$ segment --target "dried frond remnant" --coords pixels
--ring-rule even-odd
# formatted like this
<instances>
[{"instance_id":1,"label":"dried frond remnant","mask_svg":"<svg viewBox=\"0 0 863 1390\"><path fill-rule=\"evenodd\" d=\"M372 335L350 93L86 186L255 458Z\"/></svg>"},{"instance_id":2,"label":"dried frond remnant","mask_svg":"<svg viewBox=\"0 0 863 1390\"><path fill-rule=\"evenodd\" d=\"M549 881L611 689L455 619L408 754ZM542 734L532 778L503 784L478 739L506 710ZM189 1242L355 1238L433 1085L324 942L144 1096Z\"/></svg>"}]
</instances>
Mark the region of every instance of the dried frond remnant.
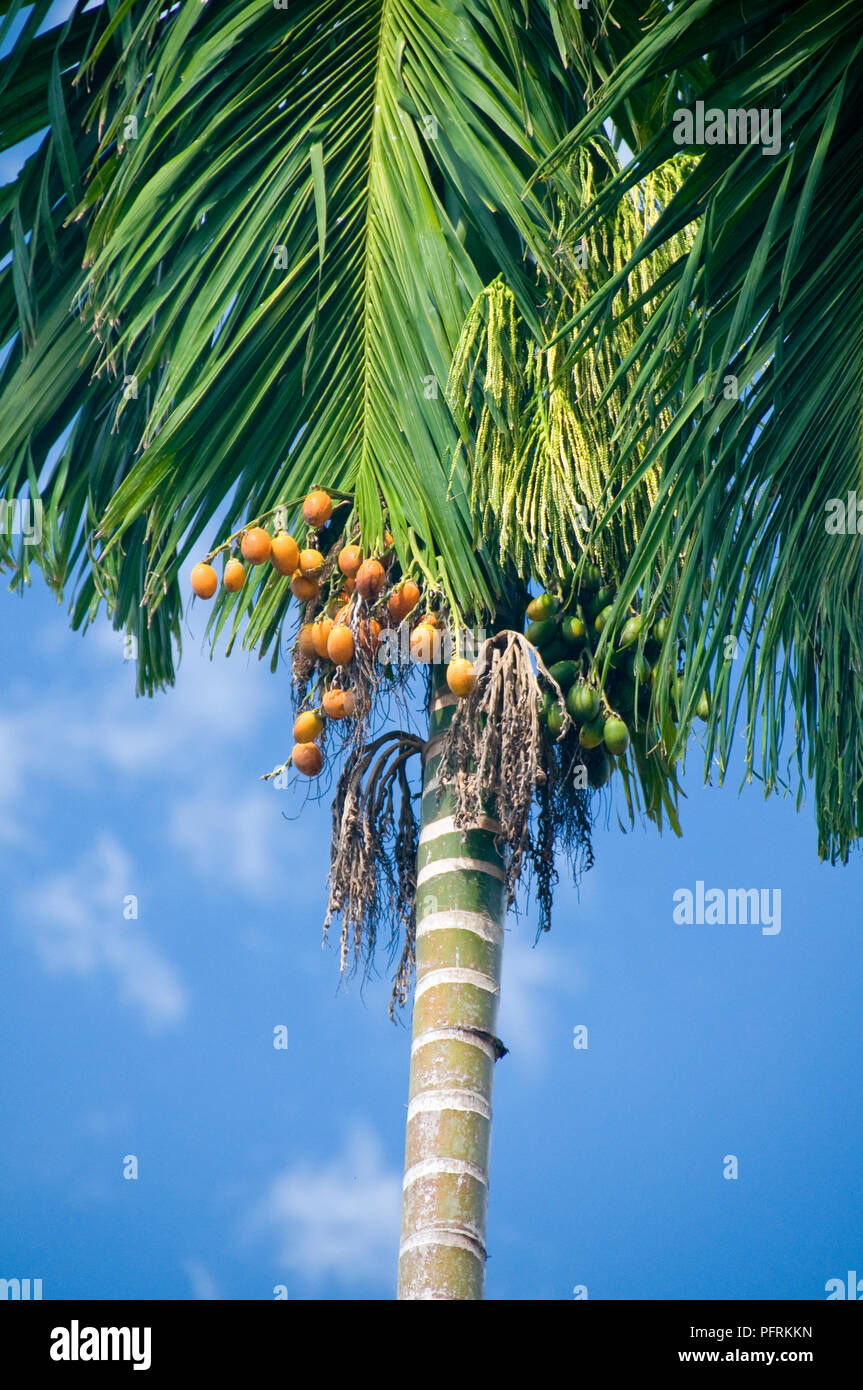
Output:
<instances>
[{"instance_id":1,"label":"dried frond remnant","mask_svg":"<svg viewBox=\"0 0 863 1390\"><path fill-rule=\"evenodd\" d=\"M362 962L367 971L373 959L379 926L385 921L390 923L390 953L394 955L403 932L404 939L390 1005L391 1018L396 1005L405 1003L414 965L416 870L419 828L413 807L413 794L406 767L409 758L422 750L422 739L399 730L385 733L367 745L352 748L341 773L332 809L332 834L328 905L323 937L336 917L341 919L340 968L353 974Z\"/></svg>"},{"instance_id":2,"label":"dried frond remnant","mask_svg":"<svg viewBox=\"0 0 863 1390\"><path fill-rule=\"evenodd\" d=\"M546 734L540 718L540 686L533 662L535 650L521 633L503 630L482 646L477 664L478 684L472 693L458 703L442 744L439 784L454 790L456 828L468 828L484 815L492 814L502 827L498 841L504 853L508 907L514 903L517 888L526 868L534 884L542 930L548 930L554 884L557 880L554 855L556 824L567 823L567 848L576 874L591 865L589 793L561 782L557 761L550 753ZM563 701L560 688L539 660L541 676Z\"/></svg>"}]
</instances>

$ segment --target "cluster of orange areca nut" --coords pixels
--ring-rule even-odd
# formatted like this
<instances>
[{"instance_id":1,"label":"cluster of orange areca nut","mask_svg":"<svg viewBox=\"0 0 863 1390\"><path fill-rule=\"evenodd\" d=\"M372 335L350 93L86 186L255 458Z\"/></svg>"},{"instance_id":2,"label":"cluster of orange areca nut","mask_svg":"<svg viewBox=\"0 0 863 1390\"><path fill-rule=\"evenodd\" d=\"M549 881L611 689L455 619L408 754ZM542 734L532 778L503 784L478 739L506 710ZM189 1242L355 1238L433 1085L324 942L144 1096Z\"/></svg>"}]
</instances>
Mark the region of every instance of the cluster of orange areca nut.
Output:
<instances>
[{"instance_id":1,"label":"cluster of orange areca nut","mask_svg":"<svg viewBox=\"0 0 863 1390\"><path fill-rule=\"evenodd\" d=\"M355 695L349 687L349 670L360 646L363 656L374 661L384 628L399 628L415 610L421 599L420 585L408 575L388 585L388 575L394 556L392 537L387 532L382 555L367 558L361 545L347 539L338 550L335 569L310 540L329 523L334 511L333 498L319 487L307 494L302 509L309 531L304 550L283 528L272 535L261 524L253 524L239 534L242 559L252 567L270 563L277 573L290 578L290 589L300 603L313 610L312 620L301 622L295 649L306 662L318 665L323 691L318 707L300 712L292 729L295 743L289 760L296 770L311 778L320 774L324 756L317 741L329 721L339 721L355 715ZM440 615L426 610L410 631L410 659L430 663L439 649ZM477 685L472 663L459 656L448 664L447 680L454 693L463 698ZM211 561L217 551L193 567L190 580L196 596L211 599L220 585ZM222 583L228 592L239 592L247 579L243 561L231 555L225 564ZM230 550L234 538L217 548Z\"/></svg>"},{"instance_id":2,"label":"cluster of orange areca nut","mask_svg":"<svg viewBox=\"0 0 863 1390\"><path fill-rule=\"evenodd\" d=\"M284 531L278 532L273 536L261 525L253 525L242 533L240 548L244 560L252 566L263 565L269 560L277 573L291 578L291 590L297 598L306 601L316 596L318 591L317 575L324 565L324 556L317 548L310 547L301 551L293 536ZM329 521L333 511L332 499L323 490L313 490L306 499L303 509L305 519L311 528L320 529ZM190 575L193 592L202 599L211 599L218 588L218 576L209 561L201 561L194 566ZM238 592L246 580L246 570L241 560L231 556L227 561L223 575L223 585L228 592Z\"/></svg>"}]
</instances>

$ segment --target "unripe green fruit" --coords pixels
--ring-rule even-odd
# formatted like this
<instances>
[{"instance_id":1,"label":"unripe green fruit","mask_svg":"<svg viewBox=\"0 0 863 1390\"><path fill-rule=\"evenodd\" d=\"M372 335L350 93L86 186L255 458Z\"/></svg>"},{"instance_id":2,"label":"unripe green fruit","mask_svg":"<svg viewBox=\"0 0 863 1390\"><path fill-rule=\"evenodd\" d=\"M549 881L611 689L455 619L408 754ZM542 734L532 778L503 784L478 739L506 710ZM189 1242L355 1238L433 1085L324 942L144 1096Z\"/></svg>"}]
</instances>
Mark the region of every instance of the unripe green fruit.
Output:
<instances>
[{"instance_id":1,"label":"unripe green fruit","mask_svg":"<svg viewBox=\"0 0 863 1390\"><path fill-rule=\"evenodd\" d=\"M597 614L594 620L594 628L597 633L601 633L607 624L613 611L613 606L609 604L601 609Z\"/></svg>"},{"instance_id":2,"label":"unripe green fruit","mask_svg":"<svg viewBox=\"0 0 863 1390\"><path fill-rule=\"evenodd\" d=\"M541 646L554 640L558 631L556 622L552 619L531 622L526 631L527 640L535 646Z\"/></svg>"},{"instance_id":3,"label":"unripe green fruit","mask_svg":"<svg viewBox=\"0 0 863 1390\"><path fill-rule=\"evenodd\" d=\"M582 682L572 687L567 698L567 707L573 718L580 722L589 723L597 718L600 708L600 694L592 687Z\"/></svg>"},{"instance_id":4,"label":"unripe green fruit","mask_svg":"<svg viewBox=\"0 0 863 1390\"><path fill-rule=\"evenodd\" d=\"M547 726L551 735L555 738L560 734L563 727L565 716L564 711L559 703L556 701L551 706L548 712L547 721Z\"/></svg>"},{"instance_id":5,"label":"unripe green fruit","mask_svg":"<svg viewBox=\"0 0 863 1390\"><path fill-rule=\"evenodd\" d=\"M558 601L551 595L544 593L535 598L527 605L526 614L528 619L532 621L543 621L549 619L556 613L558 606Z\"/></svg>"},{"instance_id":6,"label":"unripe green fruit","mask_svg":"<svg viewBox=\"0 0 863 1390\"><path fill-rule=\"evenodd\" d=\"M580 617L570 616L563 619L561 623L561 635L567 643L575 646L580 645L586 640L587 632L586 625Z\"/></svg>"},{"instance_id":7,"label":"unripe green fruit","mask_svg":"<svg viewBox=\"0 0 863 1390\"><path fill-rule=\"evenodd\" d=\"M547 668L563 661L568 657L571 649L561 640L558 638L541 649L541 654L543 661Z\"/></svg>"},{"instance_id":8,"label":"unripe green fruit","mask_svg":"<svg viewBox=\"0 0 863 1390\"><path fill-rule=\"evenodd\" d=\"M628 727L622 720L613 717L605 721L603 729L603 738L605 745L610 752L617 755L625 752L628 747L630 739Z\"/></svg>"},{"instance_id":9,"label":"unripe green fruit","mask_svg":"<svg viewBox=\"0 0 863 1390\"><path fill-rule=\"evenodd\" d=\"M579 741L582 746L586 748L596 748L603 742L604 724L600 718L593 721L583 724L579 733Z\"/></svg>"},{"instance_id":10,"label":"unripe green fruit","mask_svg":"<svg viewBox=\"0 0 863 1390\"><path fill-rule=\"evenodd\" d=\"M561 687L564 691L568 689L576 678L579 669L576 662L569 660L561 660L549 667L549 674Z\"/></svg>"}]
</instances>

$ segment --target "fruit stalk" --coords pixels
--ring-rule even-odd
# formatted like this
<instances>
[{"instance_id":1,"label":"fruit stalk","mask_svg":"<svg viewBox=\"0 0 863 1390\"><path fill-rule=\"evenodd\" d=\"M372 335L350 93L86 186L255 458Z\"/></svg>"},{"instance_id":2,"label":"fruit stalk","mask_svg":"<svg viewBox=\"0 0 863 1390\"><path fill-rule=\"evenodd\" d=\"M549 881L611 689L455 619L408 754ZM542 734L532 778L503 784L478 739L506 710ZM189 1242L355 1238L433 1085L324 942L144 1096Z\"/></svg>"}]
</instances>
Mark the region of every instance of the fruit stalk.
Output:
<instances>
[{"instance_id":1,"label":"fruit stalk","mask_svg":"<svg viewBox=\"0 0 863 1390\"><path fill-rule=\"evenodd\" d=\"M447 689L441 666L434 668L429 715L429 742L426 746L416 902L416 974L398 1290L399 1300L479 1300L483 1297L493 1074L500 1047L496 1037L505 908L502 859L494 844L494 821L484 816L482 825L461 832L453 829L454 798L446 788L437 805L437 771L440 760L435 741L450 724L456 699Z\"/></svg>"}]
</instances>

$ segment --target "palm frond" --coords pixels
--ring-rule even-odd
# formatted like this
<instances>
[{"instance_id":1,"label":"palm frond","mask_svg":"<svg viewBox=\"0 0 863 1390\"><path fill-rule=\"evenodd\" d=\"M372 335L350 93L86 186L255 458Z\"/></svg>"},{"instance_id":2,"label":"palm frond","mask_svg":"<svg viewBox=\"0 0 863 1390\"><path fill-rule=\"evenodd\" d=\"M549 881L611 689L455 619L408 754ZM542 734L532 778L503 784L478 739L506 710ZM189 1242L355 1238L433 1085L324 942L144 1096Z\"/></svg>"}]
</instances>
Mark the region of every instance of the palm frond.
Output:
<instances>
[{"instance_id":1,"label":"palm frond","mask_svg":"<svg viewBox=\"0 0 863 1390\"><path fill-rule=\"evenodd\" d=\"M782 146L770 155L758 145L707 144L666 210L623 267L585 302L560 331L573 363L590 356L599 340L636 316L615 298L637 266L649 261L691 224L698 229L689 251L674 258L651 315L636 327L632 355L606 387L601 404L618 403L613 468L619 487L613 508L597 519L598 531L616 526L615 512L659 470L658 494L631 558L619 600L619 613L639 594L649 606L674 587L674 630L665 647L666 669L678 634L685 634L685 703L690 717L699 691L715 679L704 766L725 775L742 713L746 767L770 789L786 785L794 766L814 776L821 855L844 859L863 828L863 673L860 533L829 531L830 510L863 492L863 294L863 142L858 115L863 99L863 23L858 5L761 1L750 6L679 0L654 8L651 28L609 76L590 113L561 144L544 171L566 190L570 161L645 90L665 89L652 134L613 182L605 186L572 229L576 239L614 215L615 206L675 152L673 111L703 101L705 109L779 112ZM782 763L787 707L793 712L791 770ZM663 410L673 413L673 425L657 440L653 423ZM688 735L690 718L682 719L680 741Z\"/></svg>"},{"instance_id":2,"label":"palm frond","mask_svg":"<svg viewBox=\"0 0 863 1390\"><path fill-rule=\"evenodd\" d=\"M19 246L4 282L6 342L14 343L0 386L0 488L20 489L28 468L40 477L55 582L63 583L78 560L74 620L85 621L105 597L119 622L133 623L142 643L149 624L162 624L143 677L146 689L172 675L170 640L181 610L178 574L202 533L217 543L245 520L318 482L353 495L355 518L371 543L382 536L385 513L401 558L442 590L456 615L492 612L507 580L494 556L474 541L465 480L449 492L450 460L458 435L442 391L464 318L483 285L503 271L527 323L538 327L535 285L524 264L527 246L542 264L549 216L546 190L524 194L530 175L585 109L560 61L546 5L480 0L416 6L397 0L367 0L338 13L320 0L278 10L245 0L202 6L194 0L169 8L150 2L76 12L60 49L60 93L69 117L61 132L49 110L53 231L69 247L66 279L53 273L39 300L57 307L35 323L21 284L23 257L13 208L0 229ZM261 583L220 601L213 622L276 654L289 609L284 586ZM8 197L20 213L30 197L20 179ZM57 462L46 470L48 449L72 425ZM37 53L47 79L49 43Z\"/></svg>"},{"instance_id":3,"label":"palm frond","mask_svg":"<svg viewBox=\"0 0 863 1390\"><path fill-rule=\"evenodd\" d=\"M117 479L133 465L135 439L111 429L118 402L128 394L128 407L142 429L146 418L147 394L133 397L134 383L94 375L99 345L78 312L86 238L82 222L70 218L98 149L98 134L84 128L91 97L73 79L109 30L110 6L87 10L80 2L66 21L38 33L52 6L35 4L13 45L0 61L0 146L13 160L31 147L17 173L0 190L0 495L11 501L25 496L42 502L42 537L38 547L0 527L0 565L9 568L14 586L29 582L31 566L37 565L60 598L73 577L72 620L75 626L87 625L105 597L116 625L136 638L138 689L151 690L171 673L180 638L177 591L149 624L140 608L135 576L142 577L148 560L142 523L127 538L124 566L103 572L94 562L93 533ZM105 80L116 56L111 45L92 66L93 80Z\"/></svg>"}]
</instances>

